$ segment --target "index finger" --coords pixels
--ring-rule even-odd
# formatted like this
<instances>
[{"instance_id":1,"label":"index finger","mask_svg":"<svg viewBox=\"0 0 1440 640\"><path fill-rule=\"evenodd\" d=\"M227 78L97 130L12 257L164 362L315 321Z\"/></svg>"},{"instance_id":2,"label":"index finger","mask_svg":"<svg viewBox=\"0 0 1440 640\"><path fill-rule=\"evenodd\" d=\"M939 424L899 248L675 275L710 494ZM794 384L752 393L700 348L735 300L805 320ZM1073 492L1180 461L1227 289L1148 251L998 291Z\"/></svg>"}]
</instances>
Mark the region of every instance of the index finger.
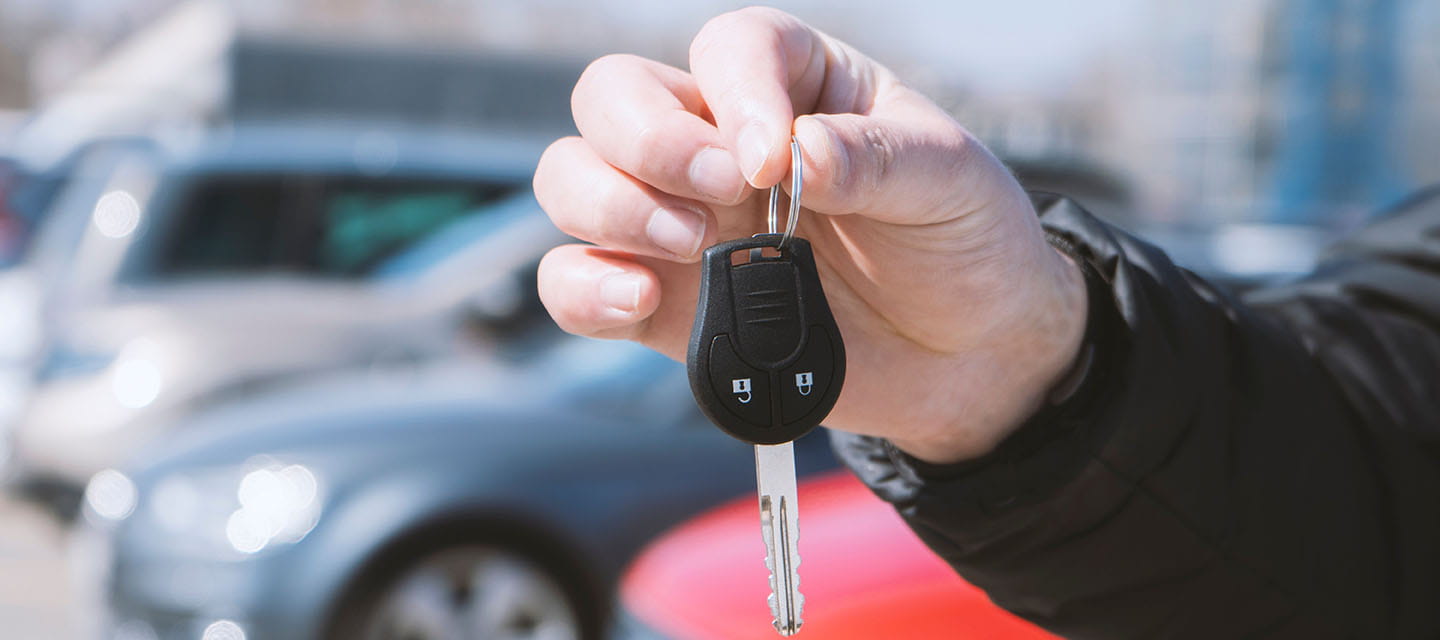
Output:
<instances>
[{"instance_id":1,"label":"index finger","mask_svg":"<svg viewBox=\"0 0 1440 640\"><path fill-rule=\"evenodd\" d=\"M868 105L873 63L788 14L769 8L750 8L718 16L705 25L691 44L690 65L697 86L714 118L722 138L733 151L743 173L753 187L764 188L776 184L787 175L790 162L788 151L794 117L820 109L851 110Z\"/></svg>"},{"instance_id":2,"label":"index finger","mask_svg":"<svg viewBox=\"0 0 1440 640\"><path fill-rule=\"evenodd\" d=\"M748 195L748 188L730 152L723 146L718 129L704 119L708 113L690 74L675 68L631 55L610 55L591 63L577 83L571 100L576 125L586 142L610 165L666 193L721 204L736 204Z\"/></svg>"}]
</instances>

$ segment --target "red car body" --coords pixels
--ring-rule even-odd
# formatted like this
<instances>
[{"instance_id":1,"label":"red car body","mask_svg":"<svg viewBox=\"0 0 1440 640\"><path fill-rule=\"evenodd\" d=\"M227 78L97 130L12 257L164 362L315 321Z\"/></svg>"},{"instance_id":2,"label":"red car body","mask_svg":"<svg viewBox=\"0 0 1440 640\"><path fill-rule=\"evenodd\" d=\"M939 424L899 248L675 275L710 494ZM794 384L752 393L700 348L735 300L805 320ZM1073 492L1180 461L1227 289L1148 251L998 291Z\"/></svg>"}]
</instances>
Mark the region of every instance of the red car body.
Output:
<instances>
[{"instance_id":1,"label":"red car body","mask_svg":"<svg viewBox=\"0 0 1440 640\"><path fill-rule=\"evenodd\" d=\"M802 637L820 639L928 638L1049 639L1051 635L999 608L979 589L967 583L917 539L891 507L880 500L847 472L818 475L800 485L801 530L799 534L801 590L805 597ZM651 544L632 565L621 585L621 600L630 616L662 635L684 640L775 640L767 606L768 584L755 497L736 500L683 524Z\"/></svg>"}]
</instances>

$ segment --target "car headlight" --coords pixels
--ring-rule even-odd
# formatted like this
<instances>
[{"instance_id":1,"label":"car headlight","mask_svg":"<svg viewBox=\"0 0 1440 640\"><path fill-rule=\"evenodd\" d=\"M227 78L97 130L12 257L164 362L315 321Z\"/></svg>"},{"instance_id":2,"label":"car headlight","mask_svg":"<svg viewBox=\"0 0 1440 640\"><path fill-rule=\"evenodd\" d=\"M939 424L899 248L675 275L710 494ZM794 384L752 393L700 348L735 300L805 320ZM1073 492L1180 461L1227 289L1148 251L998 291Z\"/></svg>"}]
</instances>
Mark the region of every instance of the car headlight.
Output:
<instances>
[{"instance_id":1,"label":"car headlight","mask_svg":"<svg viewBox=\"0 0 1440 640\"><path fill-rule=\"evenodd\" d=\"M179 347L148 338L141 337L130 340L119 349L111 351L87 348L61 341L48 349L36 373L36 379L40 384L104 376L114 402L127 409L143 409L153 404L167 387L167 370L173 377L176 367L185 363ZM98 424L113 426L114 421L102 421Z\"/></svg>"},{"instance_id":2,"label":"car headlight","mask_svg":"<svg viewBox=\"0 0 1440 640\"><path fill-rule=\"evenodd\" d=\"M244 554L252 554L301 540L318 524L321 508L321 482L316 473L304 465L284 463L263 455L238 466L175 473L158 481L149 495L143 497L145 515L159 532L171 536L177 548L200 547L209 550L220 548Z\"/></svg>"}]
</instances>

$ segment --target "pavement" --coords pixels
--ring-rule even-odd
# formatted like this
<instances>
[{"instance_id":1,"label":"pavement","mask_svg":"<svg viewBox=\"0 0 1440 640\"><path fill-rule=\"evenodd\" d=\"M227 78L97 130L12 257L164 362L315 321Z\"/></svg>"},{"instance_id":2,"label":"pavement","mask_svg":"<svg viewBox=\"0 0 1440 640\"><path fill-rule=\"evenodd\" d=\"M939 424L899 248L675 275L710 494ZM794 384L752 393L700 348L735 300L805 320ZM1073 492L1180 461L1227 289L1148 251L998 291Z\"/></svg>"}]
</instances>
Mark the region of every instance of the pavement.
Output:
<instances>
[{"instance_id":1,"label":"pavement","mask_svg":"<svg viewBox=\"0 0 1440 640\"><path fill-rule=\"evenodd\" d=\"M86 612L80 603L79 592L68 558L71 552L70 536L64 528L42 509L8 495L0 495L0 625L4 638L11 640L67 640L81 637Z\"/></svg>"}]
</instances>

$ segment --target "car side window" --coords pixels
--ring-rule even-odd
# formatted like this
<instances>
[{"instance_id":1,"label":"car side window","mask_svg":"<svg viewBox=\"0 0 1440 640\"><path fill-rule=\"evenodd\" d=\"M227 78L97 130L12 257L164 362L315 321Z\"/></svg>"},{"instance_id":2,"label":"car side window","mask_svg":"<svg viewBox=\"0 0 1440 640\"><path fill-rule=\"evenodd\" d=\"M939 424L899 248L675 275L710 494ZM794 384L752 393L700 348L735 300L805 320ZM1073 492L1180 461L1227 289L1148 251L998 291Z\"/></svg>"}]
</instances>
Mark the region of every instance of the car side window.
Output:
<instances>
[{"instance_id":1,"label":"car side window","mask_svg":"<svg viewBox=\"0 0 1440 640\"><path fill-rule=\"evenodd\" d=\"M273 272L346 279L369 277L386 260L455 225L482 217L489 211L487 207L519 189L519 185L470 181L286 174L209 177L194 186L181 201L156 262L155 276L169 278Z\"/></svg>"},{"instance_id":2,"label":"car side window","mask_svg":"<svg viewBox=\"0 0 1440 640\"><path fill-rule=\"evenodd\" d=\"M327 273L355 276L367 275L386 260L438 232L479 213L483 205L498 198L509 190L478 188L472 185L358 185L337 185L328 192L324 200L323 224L325 229L314 256L317 269Z\"/></svg>"},{"instance_id":3,"label":"car side window","mask_svg":"<svg viewBox=\"0 0 1440 640\"><path fill-rule=\"evenodd\" d=\"M284 259L282 245L288 232L285 228L286 218L292 215L294 192L299 186L279 177L234 177L212 179L196 186L178 210L174 231L170 237L158 271L166 275L178 276L211 273L228 273L271 270L283 267Z\"/></svg>"}]
</instances>

